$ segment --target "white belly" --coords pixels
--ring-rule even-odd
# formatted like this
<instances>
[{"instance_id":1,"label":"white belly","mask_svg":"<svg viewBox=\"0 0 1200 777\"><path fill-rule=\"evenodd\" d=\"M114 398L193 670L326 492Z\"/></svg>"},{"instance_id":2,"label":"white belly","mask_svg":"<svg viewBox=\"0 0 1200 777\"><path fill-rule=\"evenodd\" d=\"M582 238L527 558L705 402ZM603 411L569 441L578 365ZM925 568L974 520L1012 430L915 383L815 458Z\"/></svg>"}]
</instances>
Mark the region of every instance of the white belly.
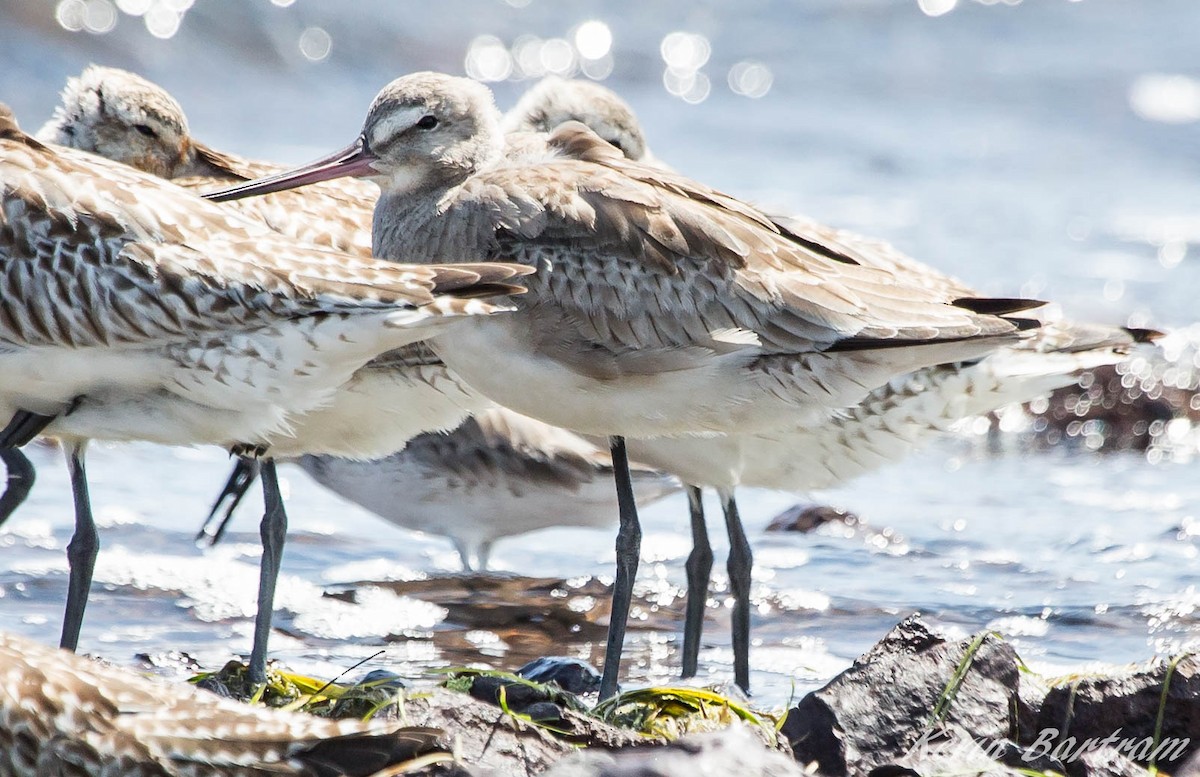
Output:
<instances>
[{"instance_id":1,"label":"white belly","mask_svg":"<svg viewBox=\"0 0 1200 777\"><path fill-rule=\"evenodd\" d=\"M626 374L613 378L599 378L584 374L534 349L524 331L528 328L520 313L485 321L468 321L430 341L436 351L468 384L497 403L547 423L588 434L651 437L778 427L781 415L797 420L824 415L823 398L807 403L802 395L780 390L769 375L749 371L746 365L753 353L715 354L691 361L689 366L643 374Z\"/></svg>"},{"instance_id":2,"label":"white belly","mask_svg":"<svg viewBox=\"0 0 1200 777\"><path fill-rule=\"evenodd\" d=\"M492 404L467 387L444 365L420 365L389 369L363 368L335 393L328 404L297 419L290 434L273 437L270 450L276 457L294 457L306 454L321 454L358 459L377 459L402 449L409 440L421 433L454 429L469 415Z\"/></svg>"},{"instance_id":3,"label":"white belly","mask_svg":"<svg viewBox=\"0 0 1200 777\"><path fill-rule=\"evenodd\" d=\"M431 328L393 326L397 313L384 311L371 315L314 317L203 340L137 349L125 346L82 348L27 348L0 353L0 405L59 417L46 429L49 435L73 439L140 440L176 445L213 444L228 446L238 443L269 444L274 437L291 434L290 422L309 410L328 405L341 385L374 356L427 337ZM413 310L415 324L422 315Z\"/></svg>"}]
</instances>

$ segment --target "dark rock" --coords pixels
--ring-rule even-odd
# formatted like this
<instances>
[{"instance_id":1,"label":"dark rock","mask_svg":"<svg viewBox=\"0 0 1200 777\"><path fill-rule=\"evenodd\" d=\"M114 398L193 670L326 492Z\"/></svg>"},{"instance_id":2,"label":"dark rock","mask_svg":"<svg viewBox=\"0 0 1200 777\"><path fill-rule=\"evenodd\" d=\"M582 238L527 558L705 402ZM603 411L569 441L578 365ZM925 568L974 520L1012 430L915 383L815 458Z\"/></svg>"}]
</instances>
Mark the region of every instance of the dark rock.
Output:
<instances>
[{"instance_id":1,"label":"dark rock","mask_svg":"<svg viewBox=\"0 0 1200 777\"><path fill-rule=\"evenodd\" d=\"M544 729L508 714L493 705L474 699L467 695L441 688L405 700L403 722L407 725L441 728L455 745L455 750L462 762L499 775L526 775L540 773L576 749L573 745L552 735Z\"/></svg>"},{"instance_id":2,"label":"dark rock","mask_svg":"<svg viewBox=\"0 0 1200 777\"><path fill-rule=\"evenodd\" d=\"M535 722L555 726L569 725L564 718L562 709L552 702L536 702L525 707L521 712Z\"/></svg>"},{"instance_id":3,"label":"dark rock","mask_svg":"<svg viewBox=\"0 0 1200 777\"><path fill-rule=\"evenodd\" d=\"M330 713L330 717L341 718L346 717L361 718L369 716L391 719L398 718L400 711L400 694L406 687L400 676L387 670L378 669L369 672L343 693L335 703Z\"/></svg>"},{"instance_id":4,"label":"dark rock","mask_svg":"<svg viewBox=\"0 0 1200 777\"><path fill-rule=\"evenodd\" d=\"M368 777L380 772L387 773L393 767L411 766L412 761L423 756L437 755L447 757L452 757L451 744L445 737L445 732L430 728L404 727L393 732L383 733L356 733L319 740L289 752L289 760L303 764L309 773L323 777ZM462 768L438 769L437 774L468 774ZM405 768L403 773L413 773Z\"/></svg>"},{"instance_id":5,"label":"dark rock","mask_svg":"<svg viewBox=\"0 0 1200 777\"><path fill-rule=\"evenodd\" d=\"M1038 718L1046 696L1049 692L1050 688L1041 677L1030 672L1022 674L1019 688L1017 704L1017 741L1022 744L1028 744L1034 741L1038 734Z\"/></svg>"},{"instance_id":6,"label":"dark rock","mask_svg":"<svg viewBox=\"0 0 1200 777\"><path fill-rule=\"evenodd\" d=\"M516 671L517 675L537 683L554 683L564 690L574 694L584 694L598 690L601 678L600 672L587 662L574 658L558 656L551 656L536 659L526 664Z\"/></svg>"},{"instance_id":7,"label":"dark rock","mask_svg":"<svg viewBox=\"0 0 1200 777\"><path fill-rule=\"evenodd\" d=\"M1193 754L1181 768L1174 772L1174 777L1200 777L1200 751Z\"/></svg>"},{"instance_id":8,"label":"dark rock","mask_svg":"<svg viewBox=\"0 0 1200 777\"><path fill-rule=\"evenodd\" d=\"M1044 411L1035 415L1035 441L1051 446L1074 440L1094 449L1111 450L1148 450L1163 433L1167 421L1191 414L1190 401L1196 390L1166 387L1152 375L1134 378L1126 364L1099 367L1083 374L1077 384L1056 390L1049 398Z\"/></svg>"},{"instance_id":9,"label":"dark rock","mask_svg":"<svg viewBox=\"0 0 1200 777\"><path fill-rule=\"evenodd\" d=\"M1020 763L1013 767L1007 766L1001 758L1015 746L1007 740L977 740L960 726L940 724L926 729L896 762L872 768L866 777L903 777L907 775L1004 775L1019 777L1022 769L1029 770L1029 764Z\"/></svg>"},{"instance_id":10,"label":"dark rock","mask_svg":"<svg viewBox=\"0 0 1200 777\"><path fill-rule=\"evenodd\" d=\"M1029 749L1006 739L994 754L999 762L1018 769L1032 769L1043 772L1052 771L1062 774L1066 774L1066 767L1062 762L1052 756Z\"/></svg>"},{"instance_id":11,"label":"dark rock","mask_svg":"<svg viewBox=\"0 0 1200 777\"><path fill-rule=\"evenodd\" d=\"M516 711L522 711L531 704L542 702L554 702L554 694L542 688L499 676L489 675L480 675L475 677L469 691L470 695L479 700Z\"/></svg>"},{"instance_id":12,"label":"dark rock","mask_svg":"<svg viewBox=\"0 0 1200 777\"><path fill-rule=\"evenodd\" d=\"M1082 372L1077 384L1057 390L1049 398L1031 404L1033 443L1038 446L1052 446L1074 441L1091 450L1146 450L1152 461L1169 454L1181 444L1189 449L1194 443L1190 434L1179 442L1169 428L1170 421L1180 419L1194 426L1200 422L1200 328L1193 326L1173 332L1157 341L1158 348L1137 348L1125 362Z\"/></svg>"},{"instance_id":13,"label":"dark rock","mask_svg":"<svg viewBox=\"0 0 1200 777\"><path fill-rule=\"evenodd\" d=\"M805 505L797 504L778 514L767 527L767 531L781 531L808 533L826 524L838 523L853 527L860 527L862 523L858 516L846 510L826 505Z\"/></svg>"},{"instance_id":14,"label":"dark rock","mask_svg":"<svg viewBox=\"0 0 1200 777\"><path fill-rule=\"evenodd\" d=\"M563 761L547 772L545 777L695 777L699 775L737 775L741 777L803 777L804 773L799 765L780 752L768 748L744 726L736 725L718 732L688 735L664 746L652 748L627 748L614 752L605 752L589 749Z\"/></svg>"},{"instance_id":15,"label":"dark rock","mask_svg":"<svg viewBox=\"0 0 1200 777\"><path fill-rule=\"evenodd\" d=\"M869 771L866 777L922 777L922 775L911 768L902 766L895 764L888 764L882 766L876 767Z\"/></svg>"},{"instance_id":16,"label":"dark rock","mask_svg":"<svg viewBox=\"0 0 1200 777\"><path fill-rule=\"evenodd\" d=\"M889 634L825 687L806 696L787 716L781 731L791 744L797 760L805 764L817 762L821 773L833 777L865 774L875 767L898 762L932 726L957 726L977 742L997 742L1017 733L1020 677L1017 657L1012 647L990 634L982 637L973 655L968 655L974 640L951 642L932 633L916 615L898 624ZM963 664L970 663L939 715L936 708Z\"/></svg>"},{"instance_id":17,"label":"dark rock","mask_svg":"<svg viewBox=\"0 0 1200 777\"><path fill-rule=\"evenodd\" d=\"M377 669L369 672L358 681L355 685L362 686L367 685L378 688L383 688L394 692L398 692L406 687L406 686L399 674L383 669Z\"/></svg>"},{"instance_id":18,"label":"dark rock","mask_svg":"<svg viewBox=\"0 0 1200 777\"><path fill-rule=\"evenodd\" d=\"M180 672L195 673L202 671L199 662L189 654L184 651L171 651L152 653L135 653L135 659L152 669L161 670L166 669Z\"/></svg>"},{"instance_id":19,"label":"dark rock","mask_svg":"<svg viewBox=\"0 0 1200 777\"><path fill-rule=\"evenodd\" d=\"M1078 761L1066 764L1066 773L1083 777L1150 777L1151 773L1113 748L1106 747L1091 751L1083 754Z\"/></svg>"},{"instance_id":20,"label":"dark rock","mask_svg":"<svg viewBox=\"0 0 1200 777\"><path fill-rule=\"evenodd\" d=\"M1038 718L1038 741L1031 746L1051 750L1076 751L1089 739L1099 743L1111 737L1104 745L1143 765L1148 765L1153 755L1160 770L1172 772L1200 747L1200 658L1190 654L1175 665L1164 697L1164 686L1171 663L1163 661L1117 676L1087 677L1053 688L1045 699ZM1161 709L1161 736L1156 741L1155 732Z\"/></svg>"},{"instance_id":21,"label":"dark rock","mask_svg":"<svg viewBox=\"0 0 1200 777\"><path fill-rule=\"evenodd\" d=\"M569 733L557 735L563 740L587 747L612 750L622 748L647 747L665 744L666 740L661 738L642 734L614 726L588 714L570 709L561 709L564 726Z\"/></svg>"},{"instance_id":22,"label":"dark rock","mask_svg":"<svg viewBox=\"0 0 1200 777\"><path fill-rule=\"evenodd\" d=\"M223 698L232 699L235 697L227 685L215 676L209 676L195 683L195 687L211 692Z\"/></svg>"}]
</instances>

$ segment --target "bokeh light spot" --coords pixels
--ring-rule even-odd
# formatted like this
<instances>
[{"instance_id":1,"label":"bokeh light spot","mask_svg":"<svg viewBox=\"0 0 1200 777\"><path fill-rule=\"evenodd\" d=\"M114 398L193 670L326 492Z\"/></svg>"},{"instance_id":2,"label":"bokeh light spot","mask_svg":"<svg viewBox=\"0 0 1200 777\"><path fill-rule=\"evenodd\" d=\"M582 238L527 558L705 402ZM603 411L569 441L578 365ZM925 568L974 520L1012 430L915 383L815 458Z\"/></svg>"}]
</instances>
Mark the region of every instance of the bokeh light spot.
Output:
<instances>
[{"instance_id":1,"label":"bokeh light spot","mask_svg":"<svg viewBox=\"0 0 1200 777\"><path fill-rule=\"evenodd\" d=\"M596 60L604 58L610 52L613 40L610 28L603 21L591 20L578 25L573 36L575 46L582 58L589 60Z\"/></svg>"},{"instance_id":2,"label":"bokeh light spot","mask_svg":"<svg viewBox=\"0 0 1200 777\"><path fill-rule=\"evenodd\" d=\"M921 11L927 15L933 17L941 16L953 10L957 4L957 0L918 0L918 6Z\"/></svg>"},{"instance_id":3,"label":"bokeh light spot","mask_svg":"<svg viewBox=\"0 0 1200 777\"><path fill-rule=\"evenodd\" d=\"M299 50L309 61L318 62L325 60L331 52L332 46L332 39L329 33L321 27L314 26L304 30L299 39Z\"/></svg>"},{"instance_id":4,"label":"bokeh light spot","mask_svg":"<svg viewBox=\"0 0 1200 777\"><path fill-rule=\"evenodd\" d=\"M751 98L761 98L768 93L773 83L773 74L769 67L762 63L750 61L743 61L735 64L729 71L728 82L731 89L734 93Z\"/></svg>"},{"instance_id":5,"label":"bokeh light spot","mask_svg":"<svg viewBox=\"0 0 1200 777\"><path fill-rule=\"evenodd\" d=\"M679 71L694 71L706 64L711 54L711 45L707 38L700 34L677 31L668 34L663 39L660 46L660 52L663 59L669 68Z\"/></svg>"},{"instance_id":6,"label":"bokeh light spot","mask_svg":"<svg viewBox=\"0 0 1200 777\"><path fill-rule=\"evenodd\" d=\"M60 26L66 30L75 32L83 30L87 11L86 3L82 0L61 0L56 7L55 17Z\"/></svg>"},{"instance_id":7,"label":"bokeh light spot","mask_svg":"<svg viewBox=\"0 0 1200 777\"><path fill-rule=\"evenodd\" d=\"M143 21L148 31L152 36L162 39L170 39L178 31L182 17L179 13L163 4L159 3L152 6L143 16Z\"/></svg>"},{"instance_id":8,"label":"bokeh light spot","mask_svg":"<svg viewBox=\"0 0 1200 777\"><path fill-rule=\"evenodd\" d=\"M118 9L125 14L132 16L141 16L147 12L153 5L153 0L117 0L116 4Z\"/></svg>"},{"instance_id":9,"label":"bokeh light spot","mask_svg":"<svg viewBox=\"0 0 1200 777\"><path fill-rule=\"evenodd\" d=\"M1152 73L1138 77L1129 90L1129 103L1132 110L1140 117L1146 120L1172 124L1184 124L1200 120L1200 81L1183 75Z\"/></svg>"},{"instance_id":10,"label":"bokeh light spot","mask_svg":"<svg viewBox=\"0 0 1200 777\"><path fill-rule=\"evenodd\" d=\"M491 82L505 80L513 71L513 60L507 48L498 37L490 35L481 35L472 40L468 48L465 63L467 75L479 81Z\"/></svg>"}]
</instances>

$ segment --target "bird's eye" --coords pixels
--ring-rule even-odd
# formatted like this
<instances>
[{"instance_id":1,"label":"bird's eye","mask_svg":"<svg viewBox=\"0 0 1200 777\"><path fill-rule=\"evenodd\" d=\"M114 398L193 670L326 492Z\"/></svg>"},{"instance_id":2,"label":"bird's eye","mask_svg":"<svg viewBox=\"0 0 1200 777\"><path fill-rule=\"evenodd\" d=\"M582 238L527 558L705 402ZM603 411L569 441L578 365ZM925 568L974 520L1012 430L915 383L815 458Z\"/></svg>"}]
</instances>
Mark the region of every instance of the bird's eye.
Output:
<instances>
[{"instance_id":1,"label":"bird's eye","mask_svg":"<svg viewBox=\"0 0 1200 777\"><path fill-rule=\"evenodd\" d=\"M608 142L616 149L624 154L625 150L620 141L615 139L610 139Z\"/></svg>"},{"instance_id":2,"label":"bird's eye","mask_svg":"<svg viewBox=\"0 0 1200 777\"><path fill-rule=\"evenodd\" d=\"M415 123L417 127L424 130L429 130L435 128L439 123L437 117L430 115L425 115Z\"/></svg>"},{"instance_id":3,"label":"bird's eye","mask_svg":"<svg viewBox=\"0 0 1200 777\"><path fill-rule=\"evenodd\" d=\"M156 138L157 134L154 129L147 125L143 124L137 124L133 126L136 131L145 137L150 138Z\"/></svg>"}]
</instances>

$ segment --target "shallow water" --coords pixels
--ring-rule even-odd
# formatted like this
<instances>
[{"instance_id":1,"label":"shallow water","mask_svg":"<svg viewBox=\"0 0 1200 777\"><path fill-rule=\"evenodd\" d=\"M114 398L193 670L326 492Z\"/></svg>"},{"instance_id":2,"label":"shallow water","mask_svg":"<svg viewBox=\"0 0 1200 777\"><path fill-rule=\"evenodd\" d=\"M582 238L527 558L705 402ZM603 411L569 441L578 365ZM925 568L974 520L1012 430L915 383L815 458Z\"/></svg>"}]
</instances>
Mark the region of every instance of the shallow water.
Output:
<instances>
[{"instance_id":1,"label":"shallow water","mask_svg":"<svg viewBox=\"0 0 1200 777\"><path fill-rule=\"evenodd\" d=\"M566 38L584 20L602 20L612 31L612 85L639 111L656 154L677 168L742 196L879 236L991 293L1052 298L1072 317L1163 326L1192 324L1200 271L1200 51L1181 30L1198 28L1200 7L1189 0L982 3L963 0L942 17L925 15L945 0L782 3L515 3L475 0L444 16L410 3L309 1L289 6L212 0L191 7L170 39L152 38L143 20L113 9L116 27L105 34L66 31L54 18L64 4L4 0L0 2L0 95L32 129L49 114L64 79L91 61L136 69L170 89L188 109L194 134L217 146L281 161L303 161L350 140L373 93L394 75L423 67L461 72L473 40L492 34L508 47L522 35ZM764 534L766 523L795 498L761 491L744 494L741 507L756 549L754 683L759 700L771 705L829 679L909 611L921 610L958 635L987 627L1007 633L1033 667L1056 673L1095 662L1121 663L1197 646L1197 462L1189 456L1154 465L1138 454L987 452L978 438L964 436L819 498L851 509L881 533L796 535ZM288 470L292 524L272 653L298 670L332 674L388 644L384 662L406 676L451 663L484 662L511 668L535 655L556 651L599 659L603 599L592 577L611 575L612 541L605 532L560 529L498 545L496 568L553 580L540 589L521 579L465 580L447 542L401 532L323 492L297 470ZM253 503L246 505L231 544L203 554L189 540L229 465L222 452L96 445L88 461L104 546L81 646L119 661L178 648L211 667L249 646L258 549ZM70 497L58 452L35 448L40 479L28 507L0 531L0 627L54 641L65 593L65 546L71 530ZM629 641L629 683L669 679L677 663L678 593L689 542L683 500L679 496L647 509L640 611L645 620ZM674 30L702 34L710 44L708 97L694 105L666 91L660 43ZM700 661L714 682L730 677L726 611L717 592ZM748 59L764 64L774 79L762 98L739 97L726 85L730 68ZM298 43L315 26L333 42L325 60L307 61ZM357 587L353 603L333 595L355 581L390 579L405 585ZM500 105L509 105L529 82L496 83ZM715 504L709 506L718 560L724 551Z\"/></svg>"}]
</instances>

